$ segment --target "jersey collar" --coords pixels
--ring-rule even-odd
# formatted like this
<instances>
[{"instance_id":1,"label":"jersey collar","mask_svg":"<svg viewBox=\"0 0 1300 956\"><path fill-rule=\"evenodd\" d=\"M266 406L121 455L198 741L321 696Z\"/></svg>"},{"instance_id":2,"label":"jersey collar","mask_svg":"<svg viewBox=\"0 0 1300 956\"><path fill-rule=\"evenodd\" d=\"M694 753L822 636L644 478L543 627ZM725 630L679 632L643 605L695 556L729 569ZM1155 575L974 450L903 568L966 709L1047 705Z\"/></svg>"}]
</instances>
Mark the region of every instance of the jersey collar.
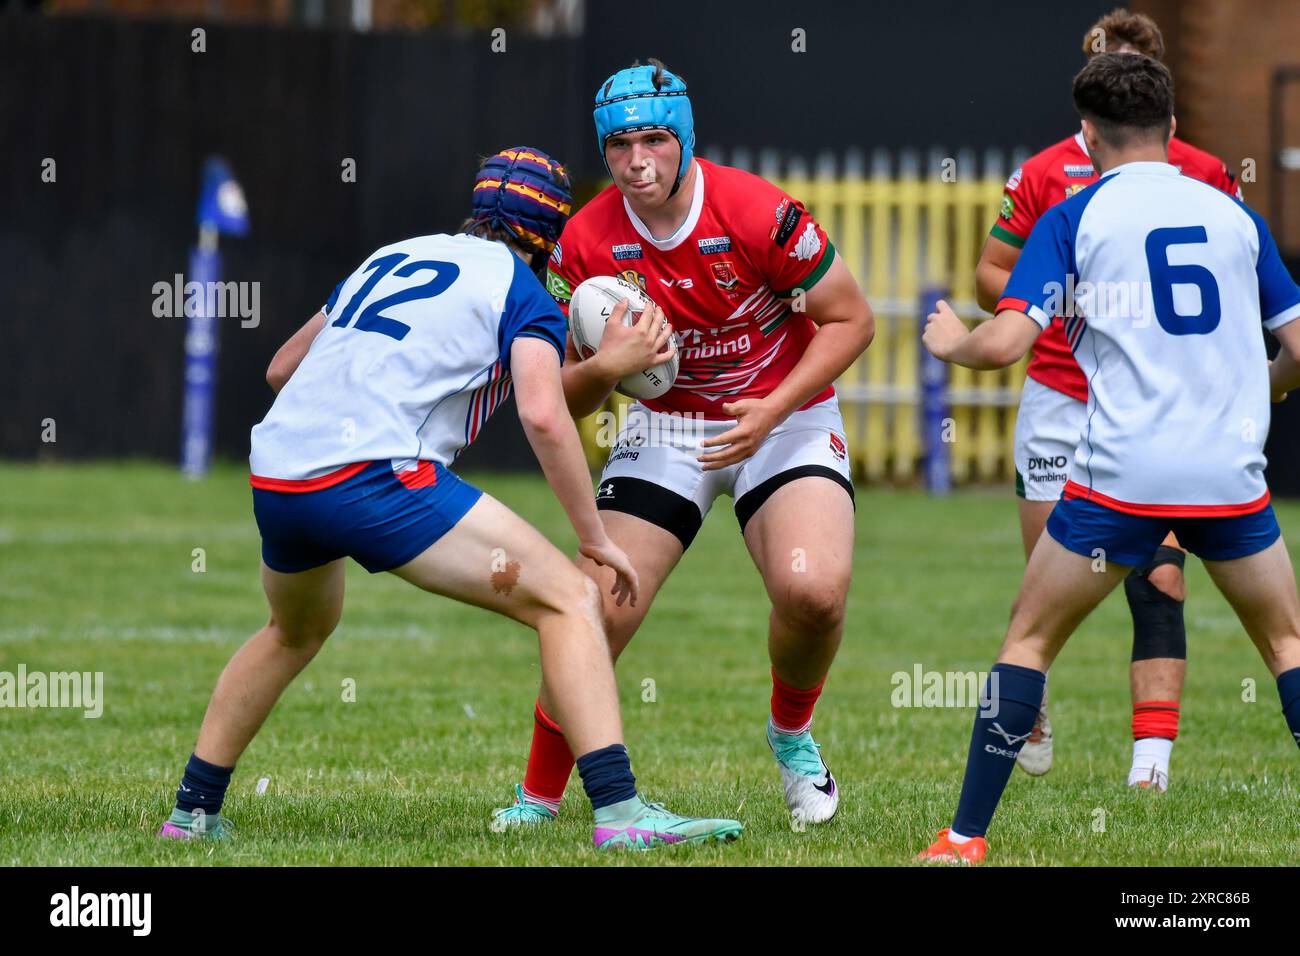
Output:
<instances>
[{"instance_id":1,"label":"jersey collar","mask_svg":"<svg viewBox=\"0 0 1300 956\"><path fill-rule=\"evenodd\" d=\"M633 211L626 197L623 197L624 207L627 215L637 233L659 251L669 251L680 245L694 230L699 220L702 210L704 198L704 174L703 165L696 161L696 178L691 205L687 217L681 225L672 235L662 240L654 238L650 230L645 224Z\"/></svg>"},{"instance_id":2,"label":"jersey collar","mask_svg":"<svg viewBox=\"0 0 1300 956\"><path fill-rule=\"evenodd\" d=\"M1130 172L1163 175L1181 175L1178 167L1166 162L1152 161L1136 161L1119 165L1106 172L1103 178L1122 172Z\"/></svg>"}]
</instances>

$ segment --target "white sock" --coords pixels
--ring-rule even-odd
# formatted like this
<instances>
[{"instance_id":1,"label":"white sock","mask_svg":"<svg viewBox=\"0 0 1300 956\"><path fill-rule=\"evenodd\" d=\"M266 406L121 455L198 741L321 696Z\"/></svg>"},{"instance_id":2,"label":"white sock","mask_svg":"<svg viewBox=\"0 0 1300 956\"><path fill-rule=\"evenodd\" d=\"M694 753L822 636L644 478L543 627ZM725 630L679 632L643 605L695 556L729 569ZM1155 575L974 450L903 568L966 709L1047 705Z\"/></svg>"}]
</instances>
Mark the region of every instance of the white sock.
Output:
<instances>
[{"instance_id":1,"label":"white sock","mask_svg":"<svg viewBox=\"0 0 1300 956\"><path fill-rule=\"evenodd\" d=\"M955 831L950 829L948 835L949 842L958 845L968 842L973 838L959 834Z\"/></svg>"},{"instance_id":2,"label":"white sock","mask_svg":"<svg viewBox=\"0 0 1300 956\"><path fill-rule=\"evenodd\" d=\"M1166 738L1152 737L1135 740L1134 745L1132 767L1130 773L1130 783L1140 779L1149 779L1153 768L1168 777L1170 759L1174 741Z\"/></svg>"}]
</instances>

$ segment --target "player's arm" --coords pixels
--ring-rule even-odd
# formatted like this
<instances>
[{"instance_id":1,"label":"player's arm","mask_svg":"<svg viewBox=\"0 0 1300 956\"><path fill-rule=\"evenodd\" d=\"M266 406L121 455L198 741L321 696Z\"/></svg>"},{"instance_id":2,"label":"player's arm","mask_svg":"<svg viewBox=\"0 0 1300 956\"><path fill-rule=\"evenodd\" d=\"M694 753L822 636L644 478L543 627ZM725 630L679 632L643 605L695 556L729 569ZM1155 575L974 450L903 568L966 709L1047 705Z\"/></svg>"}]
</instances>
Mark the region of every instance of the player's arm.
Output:
<instances>
[{"instance_id":1,"label":"player's arm","mask_svg":"<svg viewBox=\"0 0 1300 956\"><path fill-rule=\"evenodd\" d=\"M836 380L871 343L875 333L874 314L839 253L829 248L825 254L835 256L826 271L804 295L806 314L817 328L799 361L773 391L761 399L746 399L722 405L723 412L737 417L737 425L723 434L701 442L704 448L718 448L699 457L706 471L720 469L752 456L772 429Z\"/></svg>"},{"instance_id":2,"label":"player's arm","mask_svg":"<svg viewBox=\"0 0 1300 956\"><path fill-rule=\"evenodd\" d=\"M619 381L625 377L670 359L676 351L671 325L665 325L662 310L657 307L644 310L638 322L632 326L622 324L629 303L625 300L613 309L604 331L598 352L583 361L577 353L571 336L567 337L565 364L562 371L564 394L570 414L575 418L582 418L600 409Z\"/></svg>"},{"instance_id":3,"label":"player's arm","mask_svg":"<svg viewBox=\"0 0 1300 956\"><path fill-rule=\"evenodd\" d=\"M1273 401L1282 401L1290 390L1300 386L1300 320L1300 289L1283 262L1267 224L1259 214L1242 204L1241 208L1251 217L1258 231L1259 243L1256 267L1261 320L1264 328L1272 333L1279 341L1281 349L1269 368L1270 389Z\"/></svg>"},{"instance_id":4,"label":"player's arm","mask_svg":"<svg viewBox=\"0 0 1300 956\"><path fill-rule=\"evenodd\" d=\"M1013 364L1027 353L1042 330L1038 322L1025 312L1007 308L1000 310L993 319L982 322L970 331L944 300L940 300L935 311L929 315L922 339L931 354L944 361L978 370L998 369Z\"/></svg>"},{"instance_id":5,"label":"player's arm","mask_svg":"<svg viewBox=\"0 0 1300 956\"><path fill-rule=\"evenodd\" d=\"M976 268L976 298L981 309L991 313L995 312L996 304L1003 294L1010 276L1020 255L1021 248L990 234L987 238Z\"/></svg>"},{"instance_id":6,"label":"player's arm","mask_svg":"<svg viewBox=\"0 0 1300 956\"><path fill-rule=\"evenodd\" d=\"M274 392L278 393L288 381L307 353L312 343L323 327L326 320L325 312L318 312L293 335L275 354L267 370L266 380Z\"/></svg>"},{"instance_id":7,"label":"player's arm","mask_svg":"<svg viewBox=\"0 0 1300 956\"><path fill-rule=\"evenodd\" d=\"M1288 392L1300 386L1300 321L1292 321L1273 330L1281 345L1281 349L1269 367L1270 386L1274 403L1286 398Z\"/></svg>"},{"instance_id":8,"label":"player's arm","mask_svg":"<svg viewBox=\"0 0 1300 956\"><path fill-rule=\"evenodd\" d=\"M825 274L805 295L806 316L818 327L800 360L785 378L764 400L772 405L780 422L835 381L865 350L874 338L875 328L874 315L862 292L838 251Z\"/></svg>"},{"instance_id":9,"label":"player's arm","mask_svg":"<svg viewBox=\"0 0 1300 956\"><path fill-rule=\"evenodd\" d=\"M997 218L987 238L976 267L976 298L980 308L989 313L994 313L1024 246L1038 218L1038 204L1036 200L1036 173L1032 167L1027 175L1023 167L1016 169L1005 184Z\"/></svg>"},{"instance_id":10,"label":"player's arm","mask_svg":"<svg viewBox=\"0 0 1300 956\"><path fill-rule=\"evenodd\" d=\"M1055 310L1054 295L1066 286L1067 273L1071 270L1073 236L1072 225L1059 206L1048 210L1033 227L1017 259L1001 295L992 307L995 317L969 331L945 301L939 300L935 311L929 315L922 339L927 349L942 360L977 370L997 369L1013 364L1028 352L1037 337L1051 322ZM991 243L1003 227L995 226Z\"/></svg>"},{"instance_id":11,"label":"player's arm","mask_svg":"<svg viewBox=\"0 0 1300 956\"><path fill-rule=\"evenodd\" d=\"M581 554L616 570L618 579L614 591L620 605L627 596L635 603L638 592L637 576L625 554L610 541L599 518L592 494L591 478L574 421L569 412L561 382L561 370L558 352L552 343L537 337L521 336L510 345L510 365L519 417L528 440L548 481L578 536Z\"/></svg>"}]
</instances>

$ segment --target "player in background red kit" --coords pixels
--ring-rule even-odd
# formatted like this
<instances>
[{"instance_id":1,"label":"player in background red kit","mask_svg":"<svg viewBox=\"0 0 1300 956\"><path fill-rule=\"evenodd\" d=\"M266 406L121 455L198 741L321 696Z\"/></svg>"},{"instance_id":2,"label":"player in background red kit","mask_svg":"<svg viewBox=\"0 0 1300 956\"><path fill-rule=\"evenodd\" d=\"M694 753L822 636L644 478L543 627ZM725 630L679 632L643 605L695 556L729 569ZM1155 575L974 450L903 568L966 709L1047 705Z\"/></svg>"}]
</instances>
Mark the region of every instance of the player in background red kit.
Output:
<instances>
[{"instance_id":1,"label":"player in background red kit","mask_svg":"<svg viewBox=\"0 0 1300 956\"><path fill-rule=\"evenodd\" d=\"M778 762L788 807L802 822L828 821L838 808L839 790L810 733L813 710L840 642L853 553L853 493L846 441L833 383L867 347L875 332L872 312L843 260L804 206L758 176L695 158L691 109L684 81L654 60L619 72L599 87L595 110L598 144L614 183L572 217L550 260L549 289L565 309L575 286L593 276L620 275L641 287L663 309L647 309L636 326L622 326L623 304L614 310L597 354L580 357L570 341L563 374L569 410L578 418L599 410L620 379L671 357L673 345L660 323L665 312L680 338L680 371L673 388L661 397L633 405L603 473L595 500L609 536L627 550L641 581L638 604L604 602L612 655L625 648L718 495L731 495L744 540L772 601L768 639L773 682L766 738ZM546 822L555 816L574 761L554 720L548 688L542 685L527 773L513 805L495 812L499 824ZM597 583L606 581L606 570L583 558L578 563Z\"/></svg>"},{"instance_id":2,"label":"player in background red kit","mask_svg":"<svg viewBox=\"0 0 1300 956\"><path fill-rule=\"evenodd\" d=\"M1134 751L1128 785L1164 791L1168 786L1169 760L1178 728L1179 708L1186 666L1186 643L1183 610L1186 588L1182 569L1185 555L1172 533L1149 565L1134 569L1124 584L1135 627L1131 669ZM1064 486L1085 421L1089 387L1072 350L1083 323L1058 316L1034 343L1017 420L1015 454L1021 530L1026 559L1031 553ZM1025 161L1008 179L998 219L984 247L976 274L979 305L992 312L1035 222L1046 210L1099 179L1079 131ZM1165 51L1161 32L1149 17L1117 8L1094 24L1085 35L1082 48L1089 58L1103 52L1140 53L1160 61ZM1168 145L1169 162L1186 174L1241 199L1240 187L1221 160L1174 137ZM1045 695L1038 722L1017 760L1020 767L1032 775L1043 775L1051 768L1053 739Z\"/></svg>"}]
</instances>

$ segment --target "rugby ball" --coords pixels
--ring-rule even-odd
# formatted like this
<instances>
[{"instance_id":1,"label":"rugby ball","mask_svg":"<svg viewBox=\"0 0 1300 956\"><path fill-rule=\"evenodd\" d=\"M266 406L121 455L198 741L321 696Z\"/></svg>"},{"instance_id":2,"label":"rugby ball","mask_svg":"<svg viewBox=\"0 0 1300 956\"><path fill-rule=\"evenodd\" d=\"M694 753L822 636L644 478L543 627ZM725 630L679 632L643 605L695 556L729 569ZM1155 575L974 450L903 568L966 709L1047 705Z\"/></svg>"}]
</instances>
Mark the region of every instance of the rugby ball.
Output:
<instances>
[{"instance_id":1,"label":"rugby ball","mask_svg":"<svg viewBox=\"0 0 1300 956\"><path fill-rule=\"evenodd\" d=\"M638 286L620 277L600 276L586 279L574 289L569 307L569 331L578 354L585 360L599 349L605 326L615 307L624 299L629 300L629 307L623 319L624 324L630 326L640 319L642 312L655 304ZM678 374L679 358L675 353L671 359L623 378L617 386L617 390L634 398L651 399L660 397L672 387Z\"/></svg>"}]
</instances>

